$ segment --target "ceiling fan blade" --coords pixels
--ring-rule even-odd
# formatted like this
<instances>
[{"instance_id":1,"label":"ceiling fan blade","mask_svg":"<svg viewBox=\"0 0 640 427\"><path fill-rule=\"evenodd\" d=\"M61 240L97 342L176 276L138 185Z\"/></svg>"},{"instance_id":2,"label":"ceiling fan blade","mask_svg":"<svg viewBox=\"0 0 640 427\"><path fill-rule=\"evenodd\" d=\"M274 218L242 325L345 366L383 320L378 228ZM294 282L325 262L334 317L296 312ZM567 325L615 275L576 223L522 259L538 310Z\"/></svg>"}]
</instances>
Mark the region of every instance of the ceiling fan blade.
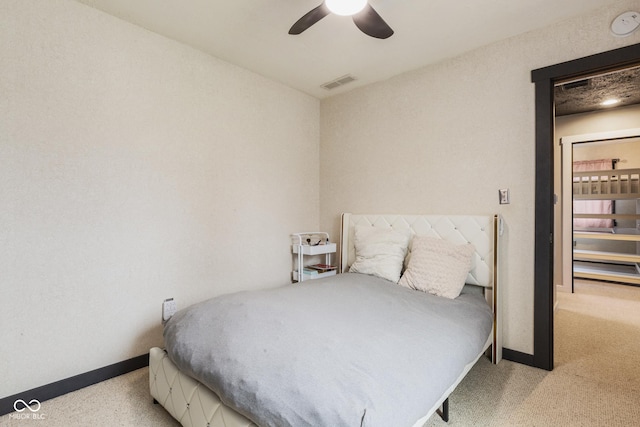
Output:
<instances>
[{"instance_id":1,"label":"ceiling fan blade","mask_svg":"<svg viewBox=\"0 0 640 427\"><path fill-rule=\"evenodd\" d=\"M330 10L325 6L324 1L321 5L313 9L309 12L300 18L289 30L289 34L296 35L301 33L310 27L329 14L330 14Z\"/></svg>"},{"instance_id":2,"label":"ceiling fan blade","mask_svg":"<svg viewBox=\"0 0 640 427\"><path fill-rule=\"evenodd\" d=\"M370 36L381 39L386 39L395 33L382 18L373 8L369 3L363 10L352 17L355 24L361 31Z\"/></svg>"}]
</instances>

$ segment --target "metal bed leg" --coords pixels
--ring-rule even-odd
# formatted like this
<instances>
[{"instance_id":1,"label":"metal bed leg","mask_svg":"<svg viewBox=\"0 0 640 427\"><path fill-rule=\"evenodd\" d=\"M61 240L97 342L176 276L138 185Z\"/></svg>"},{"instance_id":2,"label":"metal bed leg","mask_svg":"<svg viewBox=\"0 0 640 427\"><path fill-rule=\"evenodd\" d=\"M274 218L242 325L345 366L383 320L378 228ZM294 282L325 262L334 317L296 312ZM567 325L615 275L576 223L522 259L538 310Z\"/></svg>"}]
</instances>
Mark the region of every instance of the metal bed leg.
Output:
<instances>
[{"instance_id":1,"label":"metal bed leg","mask_svg":"<svg viewBox=\"0 0 640 427\"><path fill-rule=\"evenodd\" d=\"M449 404L448 397L443 403L441 409L436 410L436 412L441 418L444 422L448 422L449 420Z\"/></svg>"}]
</instances>

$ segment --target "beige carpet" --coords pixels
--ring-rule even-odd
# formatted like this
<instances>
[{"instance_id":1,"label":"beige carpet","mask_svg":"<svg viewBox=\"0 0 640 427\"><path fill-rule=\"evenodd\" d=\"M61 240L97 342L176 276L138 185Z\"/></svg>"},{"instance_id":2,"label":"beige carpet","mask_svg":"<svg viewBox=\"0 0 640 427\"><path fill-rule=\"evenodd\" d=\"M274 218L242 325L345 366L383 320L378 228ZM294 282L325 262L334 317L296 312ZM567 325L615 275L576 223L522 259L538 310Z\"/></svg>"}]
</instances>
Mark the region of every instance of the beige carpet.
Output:
<instances>
[{"instance_id":1,"label":"beige carpet","mask_svg":"<svg viewBox=\"0 0 640 427\"><path fill-rule=\"evenodd\" d=\"M10 419L11 414L0 417L0 426L25 427L106 427L129 426L152 427L170 427L181 426L159 405L154 405L149 394L148 368L144 368L51 400L42 402L38 415L44 415L44 420L27 419L23 420Z\"/></svg>"},{"instance_id":2,"label":"beige carpet","mask_svg":"<svg viewBox=\"0 0 640 427\"><path fill-rule=\"evenodd\" d=\"M450 397L450 421L446 424L435 414L424 426L629 426L640 425L640 288L617 285L580 282L574 294L559 294L555 322L555 370L549 372L506 361L494 366L482 358ZM42 403L40 413L46 416L44 420L16 420L7 415L0 417L0 426L150 426L179 426L159 405L152 405L148 390L148 370L147 368Z\"/></svg>"},{"instance_id":3,"label":"beige carpet","mask_svg":"<svg viewBox=\"0 0 640 427\"><path fill-rule=\"evenodd\" d=\"M451 397L450 420L448 424L434 417L425 425L430 426L632 426L640 425L640 288L587 281L576 281L576 294L559 293L555 321L555 368L551 373L504 361L495 367L485 362L478 364ZM481 395L483 380L492 385Z\"/></svg>"},{"instance_id":4,"label":"beige carpet","mask_svg":"<svg viewBox=\"0 0 640 427\"><path fill-rule=\"evenodd\" d=\"M509 416L508 421L510 425L542 426L553 425L578 426L632 426L640 424L640 326L640 288L611 284L584 281L576 283L576 294L559 293L555 322L555 368Z\"/></svg>"}]
</instances>

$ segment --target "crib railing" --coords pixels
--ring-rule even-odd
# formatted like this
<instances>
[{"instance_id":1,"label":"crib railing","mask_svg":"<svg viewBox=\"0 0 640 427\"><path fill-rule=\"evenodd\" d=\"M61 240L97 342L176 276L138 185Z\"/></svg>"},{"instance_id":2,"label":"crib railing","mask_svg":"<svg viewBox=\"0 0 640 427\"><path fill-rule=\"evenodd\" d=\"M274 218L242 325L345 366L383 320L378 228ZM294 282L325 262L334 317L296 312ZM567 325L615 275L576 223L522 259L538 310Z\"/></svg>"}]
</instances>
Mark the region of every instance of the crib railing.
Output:
<instances>
[{"instance_id":1,"label":"crib railing","mask_svg":"<svg viewBox=\"0 0 640 427\"><path fill-rule=\"evenodd\" d=\"M640 198L640 169L618 169L613 170L573 172L573 196L577 199L609 199Z\"/></svg>"}]
</instances>

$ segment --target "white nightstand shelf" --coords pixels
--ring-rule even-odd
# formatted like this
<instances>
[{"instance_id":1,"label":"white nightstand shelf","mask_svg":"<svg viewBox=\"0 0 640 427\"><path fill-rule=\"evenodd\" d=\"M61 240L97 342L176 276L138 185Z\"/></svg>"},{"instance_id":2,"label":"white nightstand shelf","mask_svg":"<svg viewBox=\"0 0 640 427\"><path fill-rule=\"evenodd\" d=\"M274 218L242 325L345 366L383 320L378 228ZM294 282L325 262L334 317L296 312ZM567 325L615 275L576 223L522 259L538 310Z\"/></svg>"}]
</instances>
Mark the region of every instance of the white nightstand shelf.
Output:
<instances>
[{"instance_id":1,"label":"white nightstand shelf","mask_svg":"<svg viewBox=\"0 0 640 427\"><path fill-rule=\"evenodd\" d=\"M298 271L293 270L293 281L296 282L300 282L308 280L316 279L324 277L332 276L336 274L336 270L332 270L327 272L314 274L310 274L304 273L303 276L302 280L298 280Z\"/></svg>"},{"instance_id":2,"label":"white nightstand shelf","mask_svg":"<svg viewBox=\"0 0 640 427\"><path fill-rule=\"evenodd\" d=\"M295 265L292 274L293 281L297 282L335 275L337 272L337 267L331 264L331 255L336 252L336 243L329 243L329 234L325 232L305 232L292 234L292 253L296 256ZM305 256L317 256L324 255L324 264L317 264L309 265L305 264ZM304 271L301 276L299 271Z\"/></svg>"}]
</instances>

